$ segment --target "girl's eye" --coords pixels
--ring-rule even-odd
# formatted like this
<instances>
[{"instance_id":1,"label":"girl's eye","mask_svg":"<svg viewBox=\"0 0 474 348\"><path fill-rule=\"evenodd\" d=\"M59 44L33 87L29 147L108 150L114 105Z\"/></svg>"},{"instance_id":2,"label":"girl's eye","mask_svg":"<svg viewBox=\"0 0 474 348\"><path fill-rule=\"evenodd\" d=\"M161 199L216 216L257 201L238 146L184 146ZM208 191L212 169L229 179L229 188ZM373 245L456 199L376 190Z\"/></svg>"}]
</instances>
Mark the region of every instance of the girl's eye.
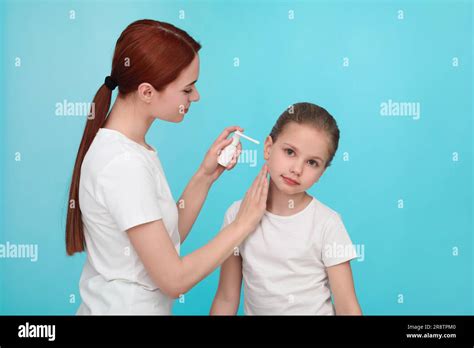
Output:
<instances>
[{"instance_id":1,"label":"girl's eye","mask_svg":"<svg viewBox=\"0 0 474 348\"><path fill-rule=\"evenodd\" d=\"M311 166L316 167L318 166L318 162L314 160L309 160L308 162Z\"/></svg>"},{"instance_id":2,"label":"girl's eye","mask_svg":"<svg viewBox=\"0 0 474 348\"><path fill-rule=\"evenodd\" d=\"M192 89L187 89L189 90L184 90L185 95L186 94L190 94L192 91Z\"/></svg>"},{"instance_id":3,"label":"girl's eye","mask_svg":"<svg viewBox=\"0 0 474 348\"><path fill-rule=\"evenodd\" d=\"M294 152L292 149L285 149L285 152L289 155L291 156Z\"/></svg>"}]
</instances>

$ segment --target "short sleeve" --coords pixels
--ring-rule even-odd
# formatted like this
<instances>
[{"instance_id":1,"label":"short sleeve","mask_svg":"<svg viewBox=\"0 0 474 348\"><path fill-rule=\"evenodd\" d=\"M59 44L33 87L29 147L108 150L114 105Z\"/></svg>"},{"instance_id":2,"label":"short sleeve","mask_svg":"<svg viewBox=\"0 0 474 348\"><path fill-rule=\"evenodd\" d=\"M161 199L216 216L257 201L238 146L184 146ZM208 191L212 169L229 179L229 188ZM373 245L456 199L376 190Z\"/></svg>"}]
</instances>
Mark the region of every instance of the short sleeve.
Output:
<instances>
[{"instance_id":1,"label":"short sleeve","mask_svg":"<svg viewBox=\"0 0 474 348\"><path fill-rule=\"evenodd\" d=\"M241 201L236 201L228 208L224 216L223 223L221 229L223 229L234 221L239 211L241 203ZM245 240L239 245L235 247L237 248L242 252L243 243L245 242ZM234 256L235 254L235 248L234 250Z\"/></svg>"},{"instance_id":2,"label":"short sleeve","mask_svg":"<svg viewBox=\"0 0 474 348\"><path fill-rule=\"evenodd\" d=\"M228 225L232 223L235 219L240 207L240 201L236 201L238 202L234 202L227 210L224 216L224 220L221 229L225 228Z\"/></svg>"},{"instance_id":3,"label":"short sleeve","mask_svg":"<svg viewBox=\"0 0 474 348\"><path fill-rule=\"evenodd\" d=\"M335 213L329 219L325 226L323 234L322 249L322 259L325 266L328 267L333 266L348 261L357 257L356 251L348 234L341 218L339 214Z\"/></svg>"},{"instance_id":4,"label":"short sleeve","mask_svg":"<svg viewBox=\"0 0 474 348\"><path fill-rule=\"evenodd\" d=\"M161 219L162 215L158 202L157 191L157 182L152 170L147 165L145 161L135 154L125 153L113 159L100 173L98 177L98 187L103 201L116 224L121 231L125 231L135 226L145 223Z\"/></svg>"}]
</instances>

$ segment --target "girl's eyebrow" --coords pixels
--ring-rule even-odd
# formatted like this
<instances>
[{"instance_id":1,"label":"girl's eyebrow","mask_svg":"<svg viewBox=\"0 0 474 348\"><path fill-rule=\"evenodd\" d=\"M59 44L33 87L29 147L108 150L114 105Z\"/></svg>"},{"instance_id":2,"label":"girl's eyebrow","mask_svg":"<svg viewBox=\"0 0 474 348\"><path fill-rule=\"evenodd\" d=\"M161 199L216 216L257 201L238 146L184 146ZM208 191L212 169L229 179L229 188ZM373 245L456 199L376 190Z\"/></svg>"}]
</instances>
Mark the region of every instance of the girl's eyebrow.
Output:
<instances>
[{"instance_id":1,"label":"girl's eyebrow","mask_svg":"<svg viewBox=\"0 0 474 348\"><path fill-rule=\"evenodd\" d=\"M291 147L297 151L299 151L296 147L288 143L283 143ZM315 158L321 160L323 162L325 161L320 157L315 155L310 157Z\"/></svg>"}]
</instances>

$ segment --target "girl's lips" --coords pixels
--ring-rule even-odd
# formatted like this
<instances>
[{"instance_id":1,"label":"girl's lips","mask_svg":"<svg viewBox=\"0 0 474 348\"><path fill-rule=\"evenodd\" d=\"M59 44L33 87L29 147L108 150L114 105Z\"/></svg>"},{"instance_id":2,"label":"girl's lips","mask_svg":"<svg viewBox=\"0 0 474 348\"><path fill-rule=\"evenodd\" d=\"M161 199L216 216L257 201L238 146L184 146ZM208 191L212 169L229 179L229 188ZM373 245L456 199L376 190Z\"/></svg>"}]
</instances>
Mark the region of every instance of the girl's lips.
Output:
<instances>
[{"instance_id":1,"label":"girl's lips","mask_svg":"<svg viewBox=\"0 0 474 348\"><path fill-rule=\"evenodd\" d=\"M299 183L282 175L283 181L289 185L294 186L299 185Z\"/></svg>"}]
</instances>

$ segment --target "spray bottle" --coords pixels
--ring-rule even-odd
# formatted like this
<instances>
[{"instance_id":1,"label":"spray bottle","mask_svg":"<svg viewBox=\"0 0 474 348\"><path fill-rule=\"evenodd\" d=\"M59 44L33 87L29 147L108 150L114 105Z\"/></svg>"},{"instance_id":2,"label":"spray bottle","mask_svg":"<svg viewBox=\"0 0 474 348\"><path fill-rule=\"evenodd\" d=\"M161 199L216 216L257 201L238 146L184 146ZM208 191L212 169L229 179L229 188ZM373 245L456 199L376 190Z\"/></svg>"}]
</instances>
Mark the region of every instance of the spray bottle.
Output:
<instances>
[{"instance_id":1,"label":"spray bottle","mask_svg":"<svg viewBox=\"0 0 474 348\"><path fill-rule=\"evenodd\" d=\"M255 143L256 144L260 144L260 142L247 136L242 133L238 131L236 131L233 136L232 139L232 143L225 147L222 151L218 158L218 163L223 166L227 167L236 153L237 149L237 147L240 141L240 137L244 138Z\"/></svg>"}]
</instances>

